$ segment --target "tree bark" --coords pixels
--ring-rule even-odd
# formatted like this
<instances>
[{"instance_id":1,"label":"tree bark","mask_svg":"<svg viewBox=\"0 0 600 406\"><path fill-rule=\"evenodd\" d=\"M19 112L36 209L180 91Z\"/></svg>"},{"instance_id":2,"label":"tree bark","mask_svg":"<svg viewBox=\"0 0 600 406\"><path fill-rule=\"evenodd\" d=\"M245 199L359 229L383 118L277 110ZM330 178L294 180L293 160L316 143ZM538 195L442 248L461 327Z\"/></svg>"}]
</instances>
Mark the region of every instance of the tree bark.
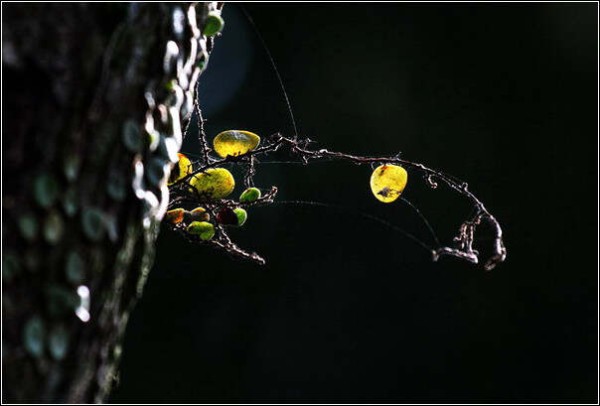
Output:
<instances>
[{"instance_id":1,"label":"tree bark","mask_svg":"<svg viewBox=\"0 0 600 406\"><path fill-rule=\"evenodd\" d=\"M213 2L195 4L3 4L3 258L3 402L63 402L76 403L103 402L115 378L121 351L121 340L130 313L142 289L153 260L158 227L169 200L166 180L182 142L182 124L191 116L197 80L207 62L214 38L202 35L208 14L218 14L223 4Z\"/></svg>"}]
</instances>

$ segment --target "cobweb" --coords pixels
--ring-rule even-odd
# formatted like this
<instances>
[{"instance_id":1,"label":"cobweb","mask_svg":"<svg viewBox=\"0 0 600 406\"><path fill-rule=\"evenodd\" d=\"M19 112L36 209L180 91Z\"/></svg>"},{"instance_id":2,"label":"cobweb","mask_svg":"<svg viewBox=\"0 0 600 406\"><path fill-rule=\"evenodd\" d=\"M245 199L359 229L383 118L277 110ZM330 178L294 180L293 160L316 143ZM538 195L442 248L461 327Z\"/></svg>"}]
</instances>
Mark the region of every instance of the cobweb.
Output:
<instances>
[{"instance_id":1,"label":"cobweb","mask_svg":"<svg viewBox=\"0 0 600 406\"><path fill-rule=\"evenodd\" d=\"M208 141L204 126L205 121L197 98L194 111L197 117L199 150L196 154L188 154L191 162L188 174L169 185L170 198L169 210L203 207L209 215L215 230L214 236L208 241L188 232L189 221L175 223L167 221L169 226L187 240L196 244L206 244L225 251L229 254L264 265L266 260L258 253L249 251L237 245L228 234L228 224L219 221L220 214L240 208L278 204L301 204L346 210L346 206L310 201L277 201L277 186L259 187L262 192L261 197L254 201L240 201L229 199L213 199L205 195L201 195L189 183L193 177L210 169L236 165L242 169L243 183L246 188L255 187L256 168L263 163L280 163L306 165L317 162L339 161L357 165L398 165L408 170L412 179L420 179L428 188L436 190L442 185L466 200L472 209L468 217L462 220L453 238L447 243L440 241L430 223L415 205L403 197L399 199L416 213L433 238L434 246L426 243L412 234L399 227L368 213L358 213L362 216L395 229L430 252L433 262L444 256L456 257L474 264L481 264L485 270L491 270L506 259L506 253L501 226L497 220L487 209L483 203L469 188L467 183L444 172L396 155L390 156L362 156L316 147L316 142L299 136L290 101L272 55L248 14L246 13L270 61L280 86L294 130L294 136L287 136L279 132L269 136L256 148L240 155L221 158L216 156ZM485 258L475 248L477 235L479 246L485 243ZM191 117L184 132L184 138L188 135ZM282 154L287 157L283 162L280 158Z\"/></svg>"},{"instance_id":2,"label":"cobweb","mask_svg":"<svg viewBox=\"0 0 600 406\"><path fill-rule=\"evenodd\" d=\"M246 188L256 186L254 180L260 160L278 152L285 152L289 157L289 161L305 165L320 161L342 161L357 165L388 164L400 165L413 173L417 173L429 188L436 189L442 184L466 199L472 207L471 215L463 220L450 245L440 242L428 221L412 203L405 199L402 200L414 209L433 236L437 246L432 248L427 245L411 234L404 233L425 248L431 250L432 259L436 261L443 256L451 256L460 258L474 264L483 263L484 269L490 270L505 259L506 255L500 224L484 205L469 189L467 183L443 172L397 156L382 157L376 156L359 156L322 148L313 148L314 141L296 136L288 137L280 133L273 134L266 139L263 145L242 155L217 158L210 147L204 129L204 120L198 104L196 108L199 124L198 138L200 145L200 153L198 158L191 161L191 167L189 173L171 184L169 188L171 198L168 209L203 207L214 221L215 235L211 240L205 241L187 232L186 221L175 224L169 223L172 229L189 241L200 244L208 244L221 249L229 253L261 264L265 264L265 259L255 252L250 252L238 246L229 236L226 225L217 221L218 215L224 211L276 203L277 186L268 187L259 199L251 202L243 202L230 199L212 199L208 196L201 196L189 183L193 177L210 169L233 165L241 166L243 173L243 183ZM491 237L489 250L491 254L483 260L474 246L476 229L483 224L487 225L487 232ZM374 215L369 218L379 221ZM319 201L308 204L319 205Z\"/></svg>"}]
</instances>

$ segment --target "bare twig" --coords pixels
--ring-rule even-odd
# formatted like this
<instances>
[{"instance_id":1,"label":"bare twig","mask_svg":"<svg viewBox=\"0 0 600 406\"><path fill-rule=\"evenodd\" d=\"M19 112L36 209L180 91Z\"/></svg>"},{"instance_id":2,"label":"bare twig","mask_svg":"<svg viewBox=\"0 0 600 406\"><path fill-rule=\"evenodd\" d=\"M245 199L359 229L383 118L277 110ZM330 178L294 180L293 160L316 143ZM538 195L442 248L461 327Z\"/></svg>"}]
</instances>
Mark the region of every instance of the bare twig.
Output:
<instances>
[{"instance_id":1,"label":"bare twig","mask_svg":"<svg viewBox=\"0 0 600 406\"><path fill-rule=\"evenodd\" d=\"M208 150L204 149L205 158L193 163L194 170L171 186L174 197L170 205L171 209L185 203L198 202L197 198L188 186L190 178L208 169L229 164L247 164L247 168L244 180L246 186L252 186L255 173L254 163L257 156L270 154L286 147L291 156L296 158L305 165L312 161L327 160L345 161L359 165L376 164L397 164L421 172L427 185L433 189L437 188L440 182L467 199L473 207L473 214L460 225L458 233L453 239L454 245L438 247L431 252L434 262L443 256L453 256L478 265L481 260L479 254L473 247L477 227L486 221L492 228L493 239L490 256L483 264L484 269L490 270L505 260L506 254L502 236L502 229L495 217L487 210L482 202L469 190L466 182L424 165L395 156L391 157L379 157L359 156L323 149L313 150L308 148L310 140L284 136L276 132L265 145L241 156L229 156L223 159L209 159ZM236 246L221 225L217 225L218 237L210 243L232 254L264 264L264 259L254 253L249 253ZM215 202L207 201L201 202L208 210L214 212L224 207L231 208L249 205L272 203L277 190L274 186L271 191L255 202L249 204L226 200ZM205 140L203 132L199 137Z\"/></svg>"},{"instance_id":2,"label":"bare twig","mask_svg":"<svg viewBox=\"0 0 600 406\"><path fill-rule=\"evenodd\" d=\"M200 108L197 99L195 103L195 108L197 113L198 119L198 128L199 126L198 138L200 146L201 160L202 164L207 164L210 162L209 158L210 148L207 142L207 137L205 132L204 125L206 121L203 117L201 109Z\"/></svg>"}]
</instances>

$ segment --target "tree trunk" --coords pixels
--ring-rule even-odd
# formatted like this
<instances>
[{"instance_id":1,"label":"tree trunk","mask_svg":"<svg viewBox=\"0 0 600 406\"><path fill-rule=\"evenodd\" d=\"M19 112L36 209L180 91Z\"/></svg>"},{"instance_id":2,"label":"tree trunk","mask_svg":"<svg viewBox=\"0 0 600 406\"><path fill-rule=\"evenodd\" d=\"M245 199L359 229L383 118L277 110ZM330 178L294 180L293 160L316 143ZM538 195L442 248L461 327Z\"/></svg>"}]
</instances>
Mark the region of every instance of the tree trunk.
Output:
<instances>
[{"instance_id":1,"label":"tree trunk","mask_svg":"<svg viewBox=\"0 0 600 406\"><path fill-rule=\"evenodd\" d=\"M166 180L182 142L181 124L191 116L197 80L208 60L213 41L202 33L209 15L219 14L222 4L214 2L194 4L3 4L3 269L3 402L100 402L105 399L115 378L125 326L152 264L159 223L169 202Z\"/></svg>"}]
</instances>

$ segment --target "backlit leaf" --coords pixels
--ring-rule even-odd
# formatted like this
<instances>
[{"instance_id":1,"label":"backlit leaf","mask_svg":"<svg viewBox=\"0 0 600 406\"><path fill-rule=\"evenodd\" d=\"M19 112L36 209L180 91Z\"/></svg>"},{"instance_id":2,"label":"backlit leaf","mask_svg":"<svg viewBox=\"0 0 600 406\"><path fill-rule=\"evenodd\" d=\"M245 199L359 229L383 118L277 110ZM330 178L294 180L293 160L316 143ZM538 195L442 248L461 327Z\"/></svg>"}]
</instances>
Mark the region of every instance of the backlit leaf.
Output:
<instances>
[{"instance_id":1,"label":"backlit leaf","mask_svg":"<svg viewBox=\"0 0 600 406\"><path fill-rule=\"evenodd\" d=\"M201 239L206 241L212 239L215 234L215 229L212 223L205 222L193 221L187 228L187 232L194 235L198 235Z\"/></svg>"},{"instance_id":2,"label":"backlit leaf","mask_svg":"<svg viewBox=\"0 0 600 406\"><path fill-rule=\"evenodd\" d=\"M182 153L178 153L179 160L177 164L173 166L168 181L168 186L174 183L178 180L183 178L188 175L192 172L192 164L190 160Z\"/></svg>"},{"instance_id":3,"label":"backlit leaf","mask_svg":"<svg viewBox=\"0 0 600 406\"><path fill-rule=\"evenodd\" d=\"M235 181L232 174L226 168L211 168L203 172L198 174L191 178L190 185L195 188L199 195L202 196L217 200L225 197L232 193L235 187Z\"/></svg>"},{"instance_id":4,"label":"backlit leaf","mask_svg":"<svg viewBox=\"0 0 600 406\"><path fill-rule=\"evenodd\" d=\"M261 193L259 189L254 187L250 187L245 190L240 196L239 201L243 203L247 203L256 201L257 200L261 197Z\"/></svg>"},{"instance_id":5,"label":"backlit leaf","mask_svg":"<svg viewBox=\"0 0 600 406\"><path fill-rule=\"evenodd\" d=\"M384 203L390 203L396 200L403 191L407 183L407 179L408 175L406 170L400 166L392 165L381 165L374 170L371 176L370 184L373 195L380 201Z\"/></svg>"},{"instance_id":6,"label":"backlit leaf","mask_svg":"<svg viewBox=\"0 0 600 406\"><path fill-rule=\"evenodd\" d=\"M165 220L173 224L178 224L182 222L184 218L185 210L181 208L176 208L166 212L165 216Z\"/></svg>"},{"instance_id":7,"label":"backlit leaf","mask_svg":"<svg viewBox=\"0 0 600 406\"><path fill-rule=\"evenodd\" d=\"M224 158L228 156L237 156L245 154L255 149L260 144L260 138L258 135L248 131L236 130L228 130L218 134L213 141L213 146L214 150L220 157Z\"/></svg>"}]
</instances>

